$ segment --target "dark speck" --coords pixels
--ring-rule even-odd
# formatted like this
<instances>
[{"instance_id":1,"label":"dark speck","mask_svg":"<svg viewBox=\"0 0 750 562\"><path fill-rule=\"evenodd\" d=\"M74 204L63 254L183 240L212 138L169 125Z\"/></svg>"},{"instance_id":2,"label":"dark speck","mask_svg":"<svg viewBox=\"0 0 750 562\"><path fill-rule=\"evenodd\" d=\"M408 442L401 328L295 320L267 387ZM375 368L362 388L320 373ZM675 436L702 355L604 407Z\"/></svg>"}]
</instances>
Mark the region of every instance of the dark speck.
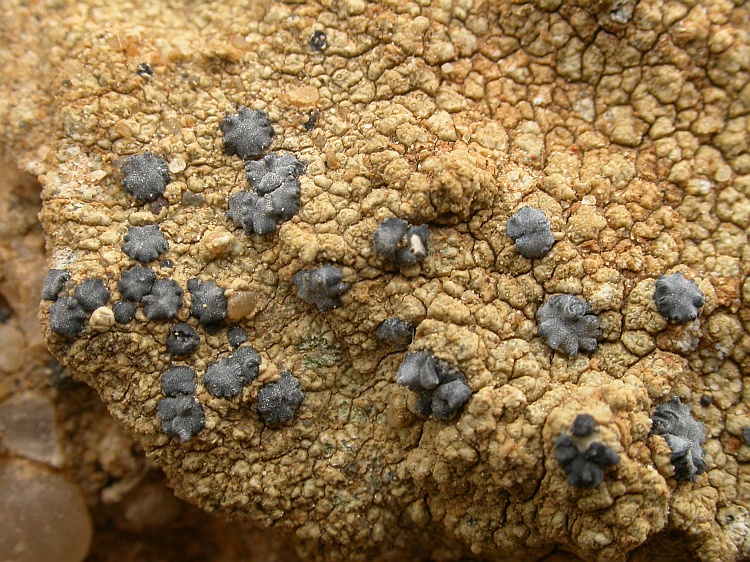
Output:
<instances>
[{"instance_id":1,"label":"dark speck","mask_svg":"<svg viewBox=\"0 0 750 562\"><path fill-rule=\"evenodd\" d=\"M169 201L161 195L160 197L149 203L148 207L149 211L155 215L159 215L161 211L165 208L169 206Z\"/></svg>"},{"instance_id":2,"label":"dark speck","mask_svg":"<svg viewBox=\"0 0 750 562\"><path fill-rule=\"evenodd\" d=\"M143 76L153 76L153 71L149 64L144 62L141 62L138 66L136 71L138 75Z\"/></svg>"},{"instance_id":3,"label":"dark speck","mask_svg":"<svg viewBox=\"0 0 750 562\"><path fill-rule=\"evenodd\" d=\"M68 79L64 79L63 81L62 79L62 85L65 87L70 87L72 86L72 82Z\"/></svg>"},{"instance_id":4,"label":"dark speck","mask_svg":"<svg viewBox=\"0 0 750 562\"><path fill-rule=\"evenodd\" d=\"M132 321L136 312L136 306L131 302L121 300L114 303L113 310L116 322L120 324L126 324Z\"/></svg>"},{"instance_id":5,"label":"dark speck","mask_svg":"<svg viewBox=\"0 0 750 562\"><path fill-rule=\"evenodd\" d=\"M167 350L171 355L180 356L185 356L191 353L198 347L200 340L196 331L189 325L185 323L178 323L171 327L166 343Z\"/></svg>"},{"instance_id":6,"label":"dark speck","mask_svg":"<svg viewBox=\"0 0 750 562\"><path fill-rule=\"evenodd\" d=\"M246 342L248 338L247 334L245 330L238 326L233 326L227 330L227 336L229 344L234 348L239 347L242 343Z\"/></svg>"},{"instance_id":7,"label":"dark speck","mask_svg":"<svg viewBox=\"0 0 750 562\"><path fill-rule=\"evenodd\" d=\"M167 259L160 261L160 266L166 268L173 268L174 266L174 262L171 260Z\"/></svg>"},{"instance_id":8,"label":"dark speck","mask_svg":"<svg viewBox=\"0 0 750 562\"><path fill-rule=\"evenodd\" d=\"M711 396L707 395L708 394L703 394L700 399L700 405L703 407L707 407L711 405L713 401L712 400Z\"/></svg>"},{"instance_id":9,"label":"dark speck","mask_svg":"<svg viewBox=\"0 0 750 562\"><path fill-rule=\"evenodd\" d=\"M317 109L313 109L309 114L308 119L303 125L304 129L309 132L313 130L316 127L319 115L319 111Z\"/></svg>"},{"instance_id":10,"label":"dark speck","mask_svg":"<svg viewBox=\"0 0 750 562\"><path fill-rule=\"evenodd\" d=\"M205 205L205 197L201 194L188 191L182 194L182 204L187 205L199 207Z\"/></svg>"},{"instance_id":11,"label":"dark speck","mask_svg":"<svg viewBox=\"0 0 750 562\"><path fill-rule=\"evenodd\" d=\"M327 36L323 31L315 30L309 40L309 44L312 49L317 52L323 51L327 46Z\"/></svg>"}]
</instances>

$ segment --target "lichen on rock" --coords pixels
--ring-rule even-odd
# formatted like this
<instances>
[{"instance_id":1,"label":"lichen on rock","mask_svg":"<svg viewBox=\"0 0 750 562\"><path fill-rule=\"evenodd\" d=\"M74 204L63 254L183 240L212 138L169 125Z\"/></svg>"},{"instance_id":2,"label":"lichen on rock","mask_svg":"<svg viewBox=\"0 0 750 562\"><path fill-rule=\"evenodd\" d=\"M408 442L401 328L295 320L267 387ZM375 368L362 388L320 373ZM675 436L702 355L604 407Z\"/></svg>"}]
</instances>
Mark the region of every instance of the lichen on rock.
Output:
<instances>
[{"instance_id":1,"label":"lichen on rock","mask_svg":"<svg viewBox=\"0 0 750 562\"><path fill-rule=\"evenodd\" d=\"M528 258L540 258L547 254L555 241L550 227L550 223L543 211L529 206L524 206L513 214L506 225L506 233L515 243L516 251Z\"/></svg>"},{"instance_id":2,"label":"lichen on rock","mask_svg":"<svg viewBox=\"0 0 750 562\"><path fill-rule=\"evenodd\" d=\"M414 407L415 411L423 416L433 416L438 420L447 420L453 417L460 407L468 401L472 393L464 375L453 366L444 361L437 359L430 353L422 351L407 353L397 372L396 380L399 385L406 386L418 395L418 399Z\"/></svg>"},{"instance_id":3,"label":"lichen on rock","mask_svg":"<svg viewBox=\"0 0 750 562\"><path fill-rule=\"evenodd\" d=\"M178 357L185 356L193 352L198 346L200 342L200 338L194 328L188 324L184 323L179 323L171 326L166 342L167 351L172 355Z\"/></svg>"},{"instance_id":4,"label":"lichen on rock","mask_svg":"<svg viewBox=\"0 0 750 562\"><path fill-rule=\"evenodd\" d=\"M49 270L45 278L43 288L42 297L44 300L53 301L57 300L59 294L70 279L70 274L67 270L53 268Z\"/></svg>"},{"instance_id":5,"label":"lichen on rock","mask_svg":"<svg viewBox=\"0 0 750 562\"><path fill-rule=\"evenodd\" d=\"M104 280L97 278L89 278L84 280L76 288L74 294L75 299L78 301L86 312L91 313L98 308L105 305L109 301L110 293L104 284Z\"/></svg>"},{"instance_id":6,"label":"lichen on rock","mask_svg":"<svg viewBox=\"0 0 750 562\"><path fill-rule=\"evenodd\" d=\"M189 395L194 393L196 389L195 381L196 375L194 370L185 366L171 366L165 373L161 375L161 385L165 394L170 397L175 397L180 394Z\"/></svg>"},{"instance_id":7,"label":"lichen on rock","mask_svg":"<svg viewBox=\"0 0 750 562\"><path fill-rule=\"evenodd\" d=\"M169 245L162 233L158 225L148 225L150 226L133 227L129 227L128 232L124 237L124 243L122 249L124 253L133 259L143 263L151 262L157 259L168 249Z\"/></svg>"},{"instance_id":8,"label":"lichen on rock","mask_svg":"<svg viewBox=\"0 0 750 562\"><path fill-rule=\"evenodd\" d=\"M152 285L150 292L141 299L144 305L144 314L150 320L167 320L176 317L177 313L183 302L183 291L175 281L171 279L156 279Z\"/></svg>"},{"instance_id":9,"label":"lichen on rock","mask_svg":"<svg viewBox=\"0 0 750 562\"><path fill-rule=\"evenodd\" d=\"M594 488L602 483L604 476L604 471L620 462L619 455L605 444L591 439L596 429L596 423L593 417L588 414L580 414L575 419L569 432L562 435L555 441L555 458L564 470L569 484L573 486L588 488Z\"/></svg>"},{"instance_id":10,"label":"lichen on rock","mask_svg":"<svg viewBox=\"0 0 750 562\"><path fill-rule=\"evenodd\" d=\"M389 317L378 326L377 333L379 339L392 345L403 348L407 347L413 339L415 328L413 324L397 317Z\"/></svg>"},{"instance_id":11,"label":"lichen on rock","mask_svg":"<svg viewBox=\"0 0 750 562\"><path fill-rule=\"evenodd\" d=\"M679 324L685 324L696 319L700 312L701 307L706 303L703 295L695 281L687 280L682 273L676 272L669 275L662 275L657 279L654 294L654 302L661 315L669 320Z\"/></svg>"},{"instance_id":12,"label":"lichen on rock","mask_svg":"<svg viewBox=\"0 0 750 562\"><path fill-rule=\"evenodd\" d=\"M120 324L127 324L134 319L136 312L136 306L131 302L122 300L114 302L113 306L113 311L116 322Z\"/></svg>"},{"instance_id":13,"label":"lichen on rock","mask_svg":"<svg viewBox=\"0 0 750 562\"><path fill-rule=\"evenodd\" d=\"M396 217L389 217L380 223L373 237L374 250L398 266L407 266L415 264L424 260L428 253L428 243L429 231L427 225L414 226Z\"/></svg>"},{"instance_id":14,"label":"lichen on rock","mask_svg":"<svg viewBox=\"0 0 750 562\"><path fill-rule=\"evenodd\" d=\"M58 299L52 304L49 314L49 324L52 331L68 338L72 338L76 336L84 329L86 320L88 316L79 301L72 297L63 297Z\"/></svg>"},{"instance_id":15,"label":"lichen on rock","mask_svg":"<svg viewBox=\"0 0 750 562\"><path fill-rule=\"evenodd\" d=\"M349 290L350 284L343 281L343 271L337 267L329 264L312 270L306 270L300 271L293 276L292 281L297 288L297 296L307 303L316 305L321 312L340 306L340 296Z\"/></svg>"},{"instance_id":16,"label":"lichen on rock","mask_svg":"<svg viewBox=\"0 0 750 562\"><path fill-rule=\"evenodd\" d=\"M260 155L270 147L274 134L273 128L266 112L259 110L255 111L243 106L239 110L237 114L229 114L221 122L221 129L224 135L224 150L229 155L236 155L243 159Z\"/></svg>"},{"instance_id":17,"label":"lichen on rock","mask_svg":"<svg viewBox=\"0 0 750 562\"><path fill-rule=\"evenodd\" d=\"M652 433L663 437L672 452L671 461L675 469L674 477L678 480L687 480L694 481L696 477L706 471L707 465L704 459L703 445L705 441L703 424L694 419L690 410L689 406L682 404L679 397L675 396L665 403L657 406L654 411Z\"/></svg>"},{"instance_id":18,"label":"lichen on rock","mask_svg":"<svg viewBox=\"0 0 750 562\"><path fill-rule=\"evenodd\" d=\"M121 278L118 284L118 288L122 296L126 299L134 301L141 301L143 297L150 293L153 284L156 279L156 274L154 270L148 267L137 265L122 272Z\"/></svg>"},{"instance_id":19,"label":"lichen on rock","mask_svg":"<svg viewBox=\"0 0 750 562\"><path fill-rule=\"evenodd\" d=\"M242 190L229 198L227 215L237 227L241 227L248 236L254 233L263 236L273 233L279 223L291 219L299 210L300 184L296 177L288 177L283 181L268 180L260 186L266 191L260 194ZM268 178L272 174L267 174L264 178Z\"/></svg>"},{"instance_id":20,"label":"lichen on rock","mask_svg":"<svg viewBox=\"0 0 750 562\"><path fill-rule=\"evenodd\" d=\"M191 315L198 319L199 323L203 325L209 325L219 323L226 319L227 313L227 301L224 294L224 290L219 287L212 281L208 281L204 282L198 279L190 279L188 282L188 289L191 295Z\"/></svg>"},{"instance_id":21,"label":"lichen on rock","mask_svg":"<svg viewBox=\"0 0 750 562\"><path fill-rule=\"evenodd\" d=\"M162 158L147 151L142 154L131 156L122 168L124 176L122 182L123 188L139 202L144 203L153 201L163 194L169 179L169 168L167 162Z\"/></svg>"},{"instance_id":22,"label":"lichen on rock","mask_svg":"<svg viewBox=\"0 0 750 562\"><path fill-rule=\"evenodd\" d=\"M251 187L260 195L264 195L282 187L287 183L293 183L299 190L299 183L298 179L303 172L305 167L304 163L292 154L281 154L273 152L268 154L260 160L248 161L245 165L246 177Z\"/></svg>"},{"instance_id":23,"label":"lichen on rock","mask_svg":"<svg viewBox=\"0 0 750 562\"><path fill-rule=\"evenodd\" d=\"M190 395L179 394L174 397L167 397L160 400L158 404L158 415L161 422L161 429L169 435L177 437L183 442L189 441L205 427L205 416L203 408L197 401L195 397Z\"/></svg>"},{"instance_id":24,"label":"lichen on rock","mask_svg":"<svg viewBox=\"0 0 750 562\"><path fill-rule=\"evenodd\" d=\"M562 349L568 356L576 356L579 350L594 351L597 346L597 339L601 334L598 317L594 315L589 303L572 295L563 294L551 297L537 310L537 318L539 322L538 334L544 338L553 350Z\"/></svg>"},{"instance_id":25,"label":"lichen on rock","mask_svg":"<svg viewBox=\"0 0 750 562\"><path fill-rule=\"evenodd\" d=\"M208 367L203 377L203 384L211 395L222 398L228 398L239 394L244 386L248 385L258 376L261 360L259 355L249 346L242 346L237 349L233 355L220 359Z\"/></svg>"},{"instance_id":26,"label":"lichen on rock","mask_svg":"<svg viewBox=\"0 0 750 562\"><path fill-rule=\"evenodd\" d=\"M262 421L266 424L272 426L282 424L292 419L305 398L305 394L300 388L299 380L288 372L282 372L279 380L266 385L259 391L257 411Z\"/></svg>"},{"instance_id":27,"label":"lichen on rock","mask_svg":"<svg viewBox=\"0 0 750 562\"><path fill-rule=\"evenodd\" d=\"M3 14L16 24L0 30L10 48L0 51L0 142L4 155L40 179L49 267L71 273L56 299L41 302L40 317L48 346L77 377L94 387L182 495L211 512L293 533L306 553L318 560L370 560L409 546L433 559L550 557L563 550L587 560L649 559L664 542L678 547L675 558L731 561L739 558L737 542L716 515L725 505L750 505L750 450L740 437L750 418L743 378L748 372L750 173L747 5L741 2L510 2L270 2L264 3L154 4L147 10L88 9L89 4L14 4ZM146 258L157 278L130 320L97 332L79 303L62 315L63 306L83 279L102 278L115 299L128 300L113 287L136 262L121 247L130 228L157 228L170 247ZM196 370L196 392L183 406L204 405L205 427L184 443L164 433L155 403L164 398L159 379L174 359L165 350L171 325L192 324L202 343L179 363ZM675 480L668 442L650 433L652 412L672 396L704 396L712 401L694 413L705 426L704 458L710 473L687 483ZM447 421L415 413L417 395L393 382L408 353L427 352L461 372L473 394ZM621 459L594 489L570 485L555 456L555 442L583 411L597 420L597 439ZM240 327L261 359L256 378L231 398L213 396L204 381L210 365L235 353L231 327ZM403 268L374 251L373 233L393 216L411 225L429 225L429 257ZM120 170L129 157L147 151L164 156L170 180L158 198L140 205L122 188ZM704 299L697 322L679 323L662 316L654 301L657 280L676 271L695 281ZM510 217L524 206L543 212L556 241L543 258L524 259L506 233ZM293 373L306 398L291 420L267 428L257 409L256 397L283 372ZM217 326L200 324L190 316L189 279L213 280L227 298L227 318ZM271 145L276 153L305 162L304 173L247 180L263 167ZM397 345L378 338L378 328L390 317L415 326ZM548 306L557 294L589 303L566 320ZM311 284L310 273L327 264L338 271ZM144 62L153 74L137 74Z\"/></svg>"}]
</instances>

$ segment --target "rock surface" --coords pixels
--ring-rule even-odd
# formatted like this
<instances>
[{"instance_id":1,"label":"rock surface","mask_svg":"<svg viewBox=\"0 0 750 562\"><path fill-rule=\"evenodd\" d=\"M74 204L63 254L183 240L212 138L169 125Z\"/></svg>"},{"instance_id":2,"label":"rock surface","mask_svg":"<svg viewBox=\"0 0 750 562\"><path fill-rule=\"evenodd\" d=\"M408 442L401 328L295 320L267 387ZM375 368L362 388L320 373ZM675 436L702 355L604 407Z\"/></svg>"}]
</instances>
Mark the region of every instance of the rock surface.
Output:
<instances>
[{"instance_id":1,"label":"rock surface","mask_svg":"<svg viewBox=\"0 0 750 562\"><path fill-rule=\"evenodd\" d=\"M591 561L636 559L678 536L683 559L734 560L745 547L744 527L716 515L750 507L750 446L740 441L750 414L742 377L749 374L750 167L750 47L748 6L726 2L461 1L430 4L344 1L242 6L231 3L141 6L124 13L60 6L38 19L37 7L15 6L1 32L10 47L0 58L0 132L5 154L42 181L49 267L70 270L72 283L101 277L116 300L120 274L132 265L120 246L129 227L159 225L170 247L152 266L160 278L174 279L185 291L188 278L211 279L226 292L229 321L243 329L262 359L259 378L232 399L209 396L200 379L209 363L232 353L225 326L212 333L200 329L201 344L187 363L199 373L196 397L205 409L205 428L186 444L161 432L156 406L163 393L158 379L172 364L164 346L170 322L146 319L139 308L134 321L67 339L48 329L49 301L40 308L47 343L64 364L100 393L114 416L165 471L178 492L207 510L296 533L306 554L321 559L367 559L411 545L440 560L467 555L539 560L558 547ZM245 187L243 160L223 153L221 120L242 106L267 112L276 134L271 147L304 160L299 212L267 236L228 236L227 200ZM448 422L418 419L408 408L413 396L394 382L403 354L380 342L375 330L389 316L417 326L409 352L426 351L464 372L473 395L456 418ZM550 350L537 335L535 313L548 295L564 293L585 298L599 318L603 335L595 352L570 358ZM594 490L572 489L554 458L554 441L584 411L596 419L600 439L621 458ZM666 442L650 434L652 410L677 395L704 425L706 471L692 483L677 483ZM423 263L397 272L382 270L371 246L376 226L389 216L430 227L430 253ZM678 271L696 281L706 300L697 319L685 325L668 324L652 303L656 278ZM161 199L138 205L118 184L124 158L148 150L165 157L171 176ZM294 374L306 396L294 418L281 427L265 428L253 407L258 390L284 370ZM534 262L516 253L504 227L515 208L539 207L549 219L556 242L548 254ZM322 312L298 300L291 280L296 272L335 263L351 286L338 307ZM325 32L325 49L310 47L315 31ZM190 308L182 305L176 318L187 322Z\"/></svg>"}]
</instances>

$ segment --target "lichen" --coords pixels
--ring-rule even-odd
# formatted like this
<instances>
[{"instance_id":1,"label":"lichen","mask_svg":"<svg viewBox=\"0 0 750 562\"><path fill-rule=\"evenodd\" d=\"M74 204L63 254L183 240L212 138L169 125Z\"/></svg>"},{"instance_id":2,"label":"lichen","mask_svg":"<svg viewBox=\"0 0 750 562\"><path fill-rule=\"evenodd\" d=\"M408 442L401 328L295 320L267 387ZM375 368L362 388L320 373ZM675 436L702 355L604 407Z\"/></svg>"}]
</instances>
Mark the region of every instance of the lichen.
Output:
<instances>
[{"instance_id":1,"label":"lichen","mask_svg":"<svg viewBox=\"0 0 750 562\"><path fill-rule=\"evenodd\" d=\"M248 337L247 332L242 328L238 326L231 326L227 331L227 338L228 342L233 348L237 348L242 344L247 341Z\"/></svg>"},{"instance_id":2,"label":"lichen","mask_svg":"<svg viewBox=\"0 0 750 562\"><path fill-rule=\"evenodd\" d=\"M705 304L705 299L696 282L692 280L687 280L682 273L676 272L669 275L662 275L657 279L653 298L659 313L667 319L678 324L685 324L694 320L698 317L701 307Z\"/></svg>"},{"instance_id":3,"label":"lichen","mask_svg":"<svg viewBox=\"0 0 750 562\"><path fill-rule=\"evenodd\" d=\"M257 410L261 419L265 424L273 426L282 424L292 419L306 396L300 388L299 380L289 372L282 372L279 381L269 383L263 386L258 393L258 403Z\"/></svg>"},{"instance_id":4,"label":"lichen","mask_svg":"<svg viewBox=\"0 0 750 562\"><path fill-rule=\"evenodd\" d=\"M425 351L407 353L398 370L396 380L399 385L406 386L418 395L418 400L414 408L417 413L424 416L432 415L438 420L447 420L453 417L460 407L468 401L472 393L471 389L467 384L465 376L454 367L426 352Z\"/></svg>"},{"instance_id":5,"label":"lichen","mask_svg":"<svg viewBox=\"0 0 750 562\"><path fill-rule=\"evenodd\" d=\"M325 338L313 335L306 338L298 343L297 350L302 352L303 363L309 367L330 367L341 361L342 357L341 346L336 342L331 343Z\"/></svg>"},{"instance_id":6,"label":"lichen","mask_svg":"<svg viewBox=\"0 0 750 562\"><path fill-rule=\"evenodd\" d=\"M205 427L205 416L203 408L198 402L194 396L179 394L177 396L164 398L159 401L157 408L157 413L161 423L161 429L169 435L177 437L183 442L187 442Z\"/></svg>"},{"instance_id":7,"label":"lichen","mask_svg":"<svg viewBox=\"0 0 750 562\"><path fill-rule=\"evenodd\" d=\"M136 306L131 302L122 300L114 302L113 306L113 311L116 322L120 324L128 324L134 319L136 312Z\"/></svg>"},{"instance_id":8,"label":"lichen","mask_svg":"<svg viewBox=\"0 0 750 562\"><path fill-rule=\"evenodd\" d=\"M170 279L156 279L153 284L150 293L146 295L141 299L144 305L144 314L150 320L168 320L175 317L179 309L183 303L183 291L175 281Z\"/></svg>"},{"instance_id":9,"label":"lichen","mask_svg":"<svg viewBox=\"0 0 750 562\"><path fill-rule=\"evenodd\" d=\"M259 156L269 148L272 142L274 132L267 114L261 110L255 111L243 106L239 110L237 114L229 114L221 121L221 129L224 135L224 149L227 155L236 155L244 159L251 157Z\"/></svg>"},{"instance_id":10,"label":"lichen","mask_svg":"<svg viewBox=\"0 0 750 562\"><path fill-rule=\"evenodd\" d=\"M265 195L292 183L291 187L284 188L299 191L299 178L303 172L305 167L304 163L292 154L281 154L273 152L267 155L260 160L248 161L245 165L246 177L251 187L260 195Z\"/></svg>"},{"instance_id":11,"label":"lichen","mask_svg":"<svg viewBox=\"0 0 750 562\"><path fill-rule=\"evenodd\" d=\"M239 394L244 386L252 382L258 375L261 360L257 353L249 346L243 346L238 348L232 356L222 358L209 366L203 377L203 383L210 394L216 397L228 398Z\"/></svg>"},{"instance_id":12,"label":"lichen","mask_svg":"<svg viewBox=\"0 0 750 562\"><path fill-rule=\"evenodd\" d=\"M174 325L170 328L166 343L167 350L171 355L179 357L188 355L194 351L198 346L200 342L200 338L194 328L188 324L184 323L179 323Z\"/></svg>"},{"instance_id":13,"label":"lichen","mask_svg":"<svg viewBox=\"0 0 750 562\"><path fill-rule=\"evenodd\" d=\"M374 248L376 252L395 264L399 266L407 266L415 264L424 260L428 253L428 244L429 230L427 225L414 226L401 219L394 217L390 217L381 222L373 237Z\"/></svg>"},{"instance_id":14,"label":"lichen","mask_svg":"<svg viewBox=\"0 0 750 562\"><path fill-rule=\"evenodd\" d=\"M164 393L168 396L175 397L181 394L187 395L194 394L196 389L195 381L196 375L194 370L185 366L172 366L161 375L161 383Z\"/></svg>"},{"instance_id":15,"label":"lichen","mask_svg":"<svg viewBox=\"0 0 750 562\"><path fill-rule=\"evenodd\" d=\"M537 318L539 322L538 334L544 337L550 347L554 350L560 349L570 356L576 356L579 350L594 351L597 346L597 339L601 334L598 317L594 315L589 303L572 295L565 294L552 296L537 310Z\"/></svg>"},{"instance_id":16,"label":"lichen","mask_svg":"<svg viewBox=\"0 0 750 562\"><path fill-rule=\"evenodd\" d=\"M321 312L340 306L340 296L349 290L350 284L343 281L343 271L337 267L329 264L312 270L303 270L298 272L293 276L292 281L297 288L297 296L307 303L316 305Z\"/></svg>"},{"instance_id":17,"label":"lichen","mask_svg":"<svg viewBox=\"0 0 750 562\"><path fill-rule=\"evenodd\" d=\"M704 453L702 446L705 442L704 425L693 418L689 406L682 404L678 396L674 396L668 402L659 405L654 409L652 433L663 437L672 452L671 461L675 469L674 476L677 480L685 480L694 481L696 477L706 471L707 466L703 457Z\"/></svg>"},{"instance_id":18,"label":"lichen","mask_svg":"<svg viewBox=\"0 0 750 562\"><path fill-rule=\"evenodd\" d=\"M122 182L122 187L139 202L144 203L153 201L163 194L169 179L169 167L164 159L147 151L142 154L131 156L123 167L122 171L124 175Z\"/></svg>"},{"instance_id":19,"label":"lichen","mask_svg":"<svg viewBox=\"0 0 750 562\"><path fill-rule=\"evenodd\" d=\"M279 223L292 218L299 210L300 187L298 180L284 182L273 191L262 196L246 191L241 191L230 198L228 202L229 209L227 215L237 227L242 227L246 235L257 234L263 236L273 233Z\"/></svg>"},{"instance_id":20,"label":"lichen","mask_svg":"<svg viewBox=\"0 0 750 562\"><path fill-rule=\"evenodd\" d=\"M513 214L506 225L506 235L515 242L516 251L528 258L540 258L548 253L555 241L549 220L542 210L525 205Z\"/></svg>"},{"instance_id":21,"label":"lichen","mask_svg":"<svg viewBox=\"0 0 750 562\"><path fill-rule=\"evenodd\" d=\"M70 338L77 336L82 332L85 326L85 322L88 316L78 300L72 297L63 297L57 299L50 308L49 323L51 330L57 334Z\"/></svg>"},{"instance_id":22,"label":"lichen","mask_svg":"<svg viewBox=\"0 0 750 562\"><path fill-rule=\"evenodd\" d=\"M397 317L389 317L378 326L377 333L379 339L397 347L407 347L413 339L415 328L413 324Z\"/></svg>"},{"instance_id":23,"label":"lichen","mask_svg":"<svg viewBox=\"0 0 750 562\"><path fill-rule=\"evenodd\" d=\"M147 263L156 260L168 249L169 245L162 233L158 225L150 225L139 227L129 227L128 232L124 237L123 252L133 259L143 263Z\"/></svg>"},{"instance_id":24,"label":"lichen","mask_svg":"<svg viewBox=\"0 0 750 562\"><path fill-rule=\"evenodd\" d=\"M135 320L100 333L87 321L75 340L54 333L50 325L53 301L42 301L40 317L46 341L65 366L95 389L181 493L208 511L293 534L313 560L365 560L411 544L423 557L544 557L559 550L602 561L647 557L669 538L703 561L737 559L737 549L715 514L727 503L749 504L746 446L738 440L749 414L741 381L750 347L748 335L748 134L747 4L734 2L531 2L270 2L172 6L161 2L121 19L98 7L93 28L87 2L46 9L44 3L13 6L3 14L17 24L0 29L12 49L0 50L0 126L4 154L40 179L49 267L69 270L73 281L100 277L120 300L114 285L135 262L118 247L129 227L158 226L170 248L148 266L186 291L188 279L212 280L226 293L228 318L213 332L190 316L190 294L172 321L149 320L137 300ZM164 348L170 327L185 321L197 330L202 343L181 362L197 370L197 400L205 400L207 429L185 445L159 431L154 404L161 392L158 379L173 359ZM668 444L649 430L654 406L675 395L713 398L701 411L710 475L679 486L671 475ZM393 383L404 353L430 352L462 373L473 394L448 422L414 414L416 394ZM594 490L568 487L553 444L583 411L598 420L597 439L622 459ZM201 381L209 365L234 353L226 327L240 326L264 360L257 379L231 399L212 397ZM281 207L298 208L288 220L246 180L246 162L260 161L271 149L305 162L298 189ZM429 227L429 254L422 262L402 267L374 251L373 235L386 218ZM293 372L307 395L297 417L270 432L254 409L258 390L284 370ZM152 203L140 206L120 185L119 164L148 149L167 159L171 181ZM697 282L705 300L696 321L680 326L660 314L653 298L658 277L678 271ZM222 118L244 105L264 110L273 122L255 157L226 156ZM523 206L541 210L557 240L543 258L524 258L506 231L510 217ZM352 285L324 313L299 299L293 276L329 263ZM574 295L591 306L583 330L535 316L556 295ZM415 334L405 348L380 340L377 327L392 316L413 324ZM313 336L338 349L333 365L298 346ZM317 52L309 43L316 30L326 33L326 49ZM152 65L151 79L136 74L139 61ZM545 333L558 336L558 354L545 343ZM58 298L70 297L74 288L68 281Z\"/></svg>"},{"instance_id":25,"label":"lichen","mask_svg":"<svg viewBox=\"0 0 750 562\"><path fill-rule=\"evenodd\" d=\"M204 282L198 279L190 279L188 282L188 289L191 294L191 315L198 319L199 323L205 326L219 323L226 319L227 313L227 301L224 294L224 290L219 287L212 281L208 281Z\"/></svg>"},{"instance_id":26,"label":"lichen","mask_svg":"<svg viewBox=\"0 0 750 562\"><path fill-rule=\"evenodd\" d=\"M150 292L153 284L156 279L156 274L153 269L143 266L137 265L127 270L122 273L120 281L118 283L118 288L122 296L126 299L139 302Z\"/></svg>"},{"instance_id":27,"label":"lichen","mask_svg":"<svg viewBox=\"0 0 750 562\"><path fill-rule=\"evenodd\" d=\"M80 285L75 289L74 296L86 312L91 313L98 308L105 305L109 301L110 293L106 287L102 279L96 278L89 278L82 281Z\"/></svg>"},{"instance_id":28,"label":"lichen","mask_svg":"<svg viewBox=\"0 0 750 562\"><path fill-rule=\"evenodd\" d=\"M580 414L575 419L570 430L570 434L562 434L555 442L555 458L563 469L566 475L568 484L575 487L594 488L600 485L604 478L604 472L610 467L617 465L620 461L619 455L611 448L603 443L593 440L596 429L596 422L590 414Z\"/></svg>"},{"instance_id":29,"label":"lichen","mask_svg":"<svg viewBox=\"0 0 750 562\"><path fill-rule=\"evenodd\" d=\"M45 278L42 294L43 300L53 301L57 300L59 294L71 277L69 272L67 270L57 269L54 268L49 270Z\"/></svg>"}]
</instances>

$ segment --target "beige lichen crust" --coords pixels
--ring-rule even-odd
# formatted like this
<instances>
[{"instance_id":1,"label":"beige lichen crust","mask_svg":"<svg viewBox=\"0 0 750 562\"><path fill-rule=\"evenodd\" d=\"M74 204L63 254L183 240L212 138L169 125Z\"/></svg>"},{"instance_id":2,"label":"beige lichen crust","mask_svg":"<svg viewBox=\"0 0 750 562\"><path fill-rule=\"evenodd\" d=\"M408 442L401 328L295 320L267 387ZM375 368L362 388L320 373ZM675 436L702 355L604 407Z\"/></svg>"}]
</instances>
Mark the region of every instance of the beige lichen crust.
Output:
<instances>
[{"instance_id":1,"label":"beige lichen crust","mask_svg":"<svg viewBox=\"0 0 750 562\"><path fill-rule=\"evenodd\" d=\"M210 511L294 530L308 553L326 559L369 559L376 553L415 545L439 560L469 552L481 558L510 553L534 561L558 547L588 560L618 561L669 536L699 560L732 560L747 549L746 527L716 514L750 509L750 446L740 439L750 420L750 401L741 375L749 375L750 223L750 39L748 6L713 0L690 2L509 1L387 2L342 1L296 4L264 3L252 9L224 3L111 11L55 8L26 50L38 53L40 73L50 64L43 86L6 83L30 95L0 106L0 122L9 154L41 176L50 267L69 269L73 282L102 277L116 301L120 274L134 263L120 249L128 227L158 224L170 247L151 267L185 287L190 278L212 281L226 290L228 320L244 329L262 359L259 377L233 399L211 397L200 380L209 364L231 353L225 331L201 332L201 345L185 362L199 373L196 397L205 410L205 428L185 444L161 432L156 410L162 393L158 378L173 363L164 346L170 322L146 320L140 308L133 323L109 325L105 311L72 341L45 330L50 349L96 390L166 472L179 493ZM243 106L267 112L276 133L271 148L304 160L299 213L265 237L246 235L225 216L228 198L246 187L241 159L224 154L220 122ZM379 341L375 330L390 316L417 326L409 351L427 351L463 372L474 394L456 417L445 423L413 415L414 394L394 383L403 352ZM603 329L597 350L572 357L553 352L537 334L535 314L548 295L574 294L589 302ZM594 416L600 440L621 458L594 490L570 487L554 455L554 442L582 412ZM706 474L678 484L664 438L650 434L652 412L676 395L706 427ZM372 237L380 222L391 216L430 227L429 254L423 262L396 270L373 251ZM657 276L678 271L697 283L706 301L697 320L684 325L668 323L655 308L652 295ZM125 158L146 150L165 158L171 174L163 198L140 206L119 186ZM264 427L255 410L257 392L284 371L297 377L306 396L294 419L281 427ZM548 216L556 242L543 258L531 260L517 254L504 229L510 215L527 204ZM293 275L327 264L339 266L351 287L325 315L296 297ZM325 48L314 50L309 41L315 31L326 33ZM189 321L189 306L182 306L175 321ZM144 61L154 74L136 73ZM49 302L40 314L47 326Z\"/></svg>"}]
</instances>

